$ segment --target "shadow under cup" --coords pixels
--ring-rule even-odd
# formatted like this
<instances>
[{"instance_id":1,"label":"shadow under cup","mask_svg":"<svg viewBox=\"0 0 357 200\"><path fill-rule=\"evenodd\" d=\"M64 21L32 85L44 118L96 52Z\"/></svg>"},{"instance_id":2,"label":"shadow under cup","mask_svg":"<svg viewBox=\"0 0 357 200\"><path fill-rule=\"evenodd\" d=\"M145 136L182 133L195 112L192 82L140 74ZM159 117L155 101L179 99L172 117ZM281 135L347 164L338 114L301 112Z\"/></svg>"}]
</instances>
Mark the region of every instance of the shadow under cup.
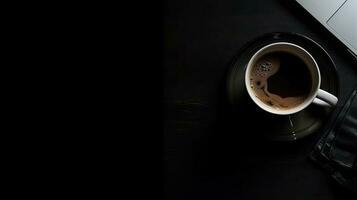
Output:
<instances>
[{"instance_id":1,"label":"shadow under cup","mask_svg":"<svg viewBox=\"0 0 357 200\"><path fill-rule=\"evenodd\" d=\"M286 42L278 42L264 46L253 55L249 61L245 73L245 83L248 94L257 106L270 113L281 115L287 115L299 112L304 109L313 102L316 97L320 87L321 81L320 72L317 63L310 53L298 45ZM292 95L297 90L297 86L302 86L306 88L298 96ZM269 85L274 85L274 89L270 89ZM290 93L290 95L281 95L284 93ZM298 73L304 71L307 73Z\"/></svg>"}]
</instances>

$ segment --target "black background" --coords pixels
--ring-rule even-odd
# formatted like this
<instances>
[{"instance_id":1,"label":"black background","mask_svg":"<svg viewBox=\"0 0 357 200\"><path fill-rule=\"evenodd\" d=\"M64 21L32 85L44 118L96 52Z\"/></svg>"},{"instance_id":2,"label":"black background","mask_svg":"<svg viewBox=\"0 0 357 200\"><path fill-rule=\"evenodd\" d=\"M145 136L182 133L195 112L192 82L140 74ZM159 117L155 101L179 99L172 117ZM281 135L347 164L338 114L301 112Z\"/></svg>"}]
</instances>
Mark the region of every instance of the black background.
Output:
<instances>
[{"instance_id":1,"label":"black background","mask_svg":"<svg viewBox=\"0 0 357 200\"><path fill-rule=\"evenodd\" d=\"M321 133L319 132L294 143L283 143L269 142L260 138L258 133L240 129L241 124L236 117L239 113L231 113L225 99L225 74L238 50L249 41L268 32L294 32L306 35L320 44L328 51L335 63L340 77L340 102L343 102L357 84L357 64L338 41L307 14L285 2L274 0L224 0L220 1L206 0L202 1L186 0L166 0L164 4L163 20L164 42L164 174L165 199L325 199L346 199L346 193L333 182L324 172L307 158Z\"/></svg>"}]
</instances>

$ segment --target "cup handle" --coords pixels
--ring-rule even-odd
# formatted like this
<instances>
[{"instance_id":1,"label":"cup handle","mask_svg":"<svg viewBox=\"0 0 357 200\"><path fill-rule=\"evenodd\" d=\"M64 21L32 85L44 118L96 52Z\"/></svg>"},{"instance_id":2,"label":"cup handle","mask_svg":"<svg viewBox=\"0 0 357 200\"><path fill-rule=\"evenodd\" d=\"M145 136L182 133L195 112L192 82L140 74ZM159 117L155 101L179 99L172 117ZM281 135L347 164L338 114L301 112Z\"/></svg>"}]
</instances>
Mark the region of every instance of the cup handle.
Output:
<instances>
[{"instance_id":1,"label":"cup handle","mask_svg":"<svg viewBox=\"0 0 357 200\"><path fill-rule=\"evenodd\" d=\"M335 96L321 89L320 88L317 92L317 96L316 97L313 101L313 103L318 105L327 107L331 107L336 105L338 101L338 98Z\"/></svg>"}]
</instances>

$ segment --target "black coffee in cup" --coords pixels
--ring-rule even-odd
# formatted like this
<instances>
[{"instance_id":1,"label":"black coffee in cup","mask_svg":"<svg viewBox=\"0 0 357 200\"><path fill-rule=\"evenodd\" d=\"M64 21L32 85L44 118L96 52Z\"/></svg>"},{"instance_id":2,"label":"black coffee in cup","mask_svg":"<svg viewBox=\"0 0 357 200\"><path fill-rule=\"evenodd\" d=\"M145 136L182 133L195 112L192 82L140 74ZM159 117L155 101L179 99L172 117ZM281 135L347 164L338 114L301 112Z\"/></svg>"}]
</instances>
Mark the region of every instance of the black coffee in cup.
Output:
<instances>
[{"instance_id":1,"label":"black coffee in cup","mask_svg":"<svg viewBox=\"0 0 357 200\"><path fill-rule=\"evenodd\" d=\"M269 106L280 109L288 109L296 106L304 102L306 98L308 98L312 88L312 76L307 65L297 56L287 52L280 51L266 54L262 56L255 62L250 75L250 86L253 90L256 97Z\"/></svg>"}]
</instances>

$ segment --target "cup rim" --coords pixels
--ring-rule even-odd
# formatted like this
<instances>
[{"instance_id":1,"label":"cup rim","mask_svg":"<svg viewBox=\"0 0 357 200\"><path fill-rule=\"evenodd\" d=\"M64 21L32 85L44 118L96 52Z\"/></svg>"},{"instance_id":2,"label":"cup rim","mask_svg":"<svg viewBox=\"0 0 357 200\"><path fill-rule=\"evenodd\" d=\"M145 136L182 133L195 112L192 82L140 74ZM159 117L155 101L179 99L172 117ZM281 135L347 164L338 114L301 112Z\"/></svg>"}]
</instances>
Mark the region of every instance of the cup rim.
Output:
<instances>
[{"instance_id":1,"label":"cup rim","mask_svg":"<svg viewBox=\"0 0 357 200\"><path fill-rule=\"evenodd\" d=\"M288 42L276 42L267 45L261 48L251 56L245 70L245 83L246 89L250 97L255 103L258 106L262 109L270 113L274 114L283 115L287 115L296 113L304 109L311 104L316 97L321 83L321 78L320 71L318 65L316 61L310 53L306 50L298 45ZM249 74L251 67L252 69L252 63L255 58L263 51L266 49L277 45L285 45L292 46L299 49L304 52L307 56L312 62L317 72L317 77L318 79L316 88L311 88L315 90L311 96L309 97L302 103L300 105L290 109L278 110L270 107L260 100L250 88L250 76L249 78L250 72Z\"/></svg>"}]
</instances>

